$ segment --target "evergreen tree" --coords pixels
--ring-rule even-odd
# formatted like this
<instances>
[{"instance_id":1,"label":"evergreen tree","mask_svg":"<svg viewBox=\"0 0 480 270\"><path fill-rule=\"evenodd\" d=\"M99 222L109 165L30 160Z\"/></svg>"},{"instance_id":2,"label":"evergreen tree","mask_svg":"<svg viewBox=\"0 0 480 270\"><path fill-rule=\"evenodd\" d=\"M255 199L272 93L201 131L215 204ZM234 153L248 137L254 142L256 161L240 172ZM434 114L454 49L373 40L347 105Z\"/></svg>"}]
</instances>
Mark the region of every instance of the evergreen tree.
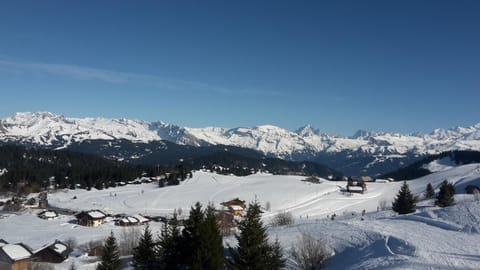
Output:
<instances>
[{"instance_id":1,"label":"evergreen tree","mask_svg":"<svg viewBox=\"0 0 480 270\"><path fill-rule=\"evenodd\" d=\"M429 199L434 197L435 196L435 192L431 184L432 183L428 183L426 187L425 194L424 192L425 198Z\"/></svg>"},{"instance_id":2,"label":"evergreen tree","mask_svg":"<svg viewBox=\"0 0 480 270\"><path fill-rule=\"evenodd\" d=\"M437 196L436 205L440 206L441 207L445 207L450 206L454 204L454 198L455 190L453 184L450 183L446 180L444 180L441 185L440 188L439 192Z\"/></svg>"},{"instance_id":3,"label":"evergreen tree","mask_svg":"<svg viewBox=\"0 0 480 270\"><path fill-rule=\"evenodd\" d=\"M235 236L238 242L238 245L236 249L230 248L230 252L234 261L229 262L232 269L252 270L271 269L278 269L273 267L283 264L277 260L277 256L272 256L274 247L268 243L268 238L265 229L261 220L261 211L258 202L254 203L250 203L244 220L239 223L239 228L241 231L240 235Z\"/></svg>"},{"instance_id":4,"label":"evergreen tree","mask_svg":"<svg viewBox=\"0 0 480 270\"><path fill-rule=\"evenodd\" d=\"M215 270L219 270L224 269L225 260L223 254L223 249L222 238L215 215L215 209L213 205L209 205L205 211L205 217L203 222L200 227L199 242L199 252L195 253L197 254L193 259L192 269Z\"/></svg>"},{"instance_id":5,"label":"evergreen tree","mask_svg":"<svg viewBox=\"0 0 480 270\"><path fill-rule=\"evenodd\" d=\"M156 245L148 225L145 228L144 232L140 238L138 246L134 248L133 257L133 267L136 269L140 269L144 270L155 269L156 265L155 247Z\"/></svg>"},{"instance_id":6,"label":"evergreen tree","mask_svg":"<svg viewBox=\"0 0 480 270\"><path fill-rule=\"evenodd\" d=\"M407 184L405 180L397 196L392 205L392 209L396 212L400 214L404 214L411 213L415 211L416 204L415 203L415 199L412 193L410 192L408 184Z\"/></svg>"},{"instance_id":7,"label":"evergreen tree","mask_svg":"<svg viewBox=\"0 0 480 270\"><path fill-rule=\"evenodd\" d=\"M111 231L111 235L107 238L103 247L104 250L104 254L101 258L101 262L97 265L96 269L99 270L119 270L121 265L120 262L119 255L119 251L116 239Z\"/></svg>"},{"instance_id":8,"label":"evergreen tree","mask_svg":"<svg viewBox=\"0 0 480 270\"><path fill-rule=\"evenodd\" d=\"M204 220L204 214L202 210L202 205L198 202L192 207L189 214L189 218L185 221L184 226L182 233L183 238L182 241L182 257L184 261L187 265L192 265L195 257L200 256L200 229L202 224Z\"/></svg>"},{"instance_id":9,"label":"evergreen tree","mask_svg":"<svg viewBox=\"0 0 480 270\"><path fill-rule=\"evenodd\" d=\"M270 269L281 269L285 267L286 260L283 255L283 249L282 249L278 240L279 239L276 239L272 246L270 258L271 258L271 262L272 264Z\"/></svg>"},{"instance_id":10,"label":"evergreen tree","mask_svg":"<svg viewBox=\"0 0 480 270\"><path fill-rule=\"evenodd\" d=\"M181 248L182 239L179 228L179 225L176 212L174 212L173 218L169 221L165 223L161 233L157 248L156 253L159 258L159 265L160 269L165 269L169 270L178 269L182 261L181 254L182 246Z\"/></svg>"}]
</instances>

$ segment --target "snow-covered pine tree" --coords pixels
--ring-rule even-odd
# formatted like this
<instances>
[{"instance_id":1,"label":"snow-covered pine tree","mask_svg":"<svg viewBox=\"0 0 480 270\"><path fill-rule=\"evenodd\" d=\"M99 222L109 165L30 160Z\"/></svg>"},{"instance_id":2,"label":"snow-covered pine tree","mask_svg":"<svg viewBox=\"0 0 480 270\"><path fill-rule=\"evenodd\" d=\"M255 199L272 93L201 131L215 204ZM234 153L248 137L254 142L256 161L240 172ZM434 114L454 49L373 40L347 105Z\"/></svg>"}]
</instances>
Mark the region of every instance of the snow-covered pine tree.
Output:
<instances>
[{"instance_id":1,"label":"snow-covered pine tree","mask_svg":"<svg viewBox=\"0 0 480 270\"><path fill-rule=\"evenodd\" d=\"M111 235L107 238L103 247L104 251L100 264L97 265L96 269L99 270L119 270L121 265L119 257L119 250L118 245L116 239L111 231Z\"/></svg>"},{"instance_id":2,"label":"snow-covered pine tree","mask_svg":"<svg viewBox=\"0 0 480 270\"><path fill-rule=\"evenodd\" d=\"M411 213L415 211L416 204L415 203L415 199L413 195L409 189L409 187L406 181L405 180L397 196L392 204L392 209L399 214L404 214Z\"/></svg>"}]
</instances>

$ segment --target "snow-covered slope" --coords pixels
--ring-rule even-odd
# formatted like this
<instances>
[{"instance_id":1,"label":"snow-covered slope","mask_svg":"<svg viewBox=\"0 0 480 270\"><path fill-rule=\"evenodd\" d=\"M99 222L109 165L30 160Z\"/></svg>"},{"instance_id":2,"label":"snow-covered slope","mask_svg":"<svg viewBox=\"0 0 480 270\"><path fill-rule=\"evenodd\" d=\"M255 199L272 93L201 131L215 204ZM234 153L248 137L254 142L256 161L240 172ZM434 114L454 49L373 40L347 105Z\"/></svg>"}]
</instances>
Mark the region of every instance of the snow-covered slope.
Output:
<instances>
[{"instance_id":1,"label":"snow-covered slope","mask_svg":"<svg viewBox=\"0 0 480 270\"><path fill-rule=\"evenodd\" d=\"M182 215L186 216L191 205L198 201L205 205L210 202L220 209L219 203L237 197L249 201L257 200L264 208L269 203L270 209L264 209L263 219L266 225L274 214L286 211L292 213L296 223L288 226L267 228L271 239L278 239L289 257L289 250L303 232L324 241L335 256L329 260L326 269L477 269L480 251L480 203L474 195L456 194L456 206L444 208L434 207L431 200L420 202L416 212L408 215L398 215L389 210L379 212L377 208L384 200L387 208L400 188L401 182L387 183L369 183L366 194L347 195L341 192L345 182L333 182L323 179L320 185L302 181L303 177L260 174L244 177L226 176L197 171L192 178L177 186L160 188L154 184L129 185L101 190L65 190L49 194L49 203L54 206L79 210L100 209L109 213L117 213L159 215L171 214L174 209L182 209ZM75 225L73 216L62 216L52 221L39 219L33 211L19 214L1 213L0 224L3 233L2 238L9 242L23 242L37 249L55 239L65 240L73 237L79 244L106 238L112 232L121 239L124 228L116 226L111 222L94 228ZM417 196L422 194L427 184L431 183L437 190L440 182L446 179L454 184L458 193L464 193L464 186L468 184L480 185L480 164L469 164L448 169L408 182L411 189ZM56 269L66 269L73 260L80 269L96 269L93 258L72 256L68 262L59 265ZM154 235L160 231L162 223L150 222ZM225 238L226 243L235 246L235 238ZM334 213L338 216L334 221L324 218ZM288 259L288 269L295 269L293 261ZM363 209L367 210L365 217L360 214Z\"/></svg>"}]
</instances>

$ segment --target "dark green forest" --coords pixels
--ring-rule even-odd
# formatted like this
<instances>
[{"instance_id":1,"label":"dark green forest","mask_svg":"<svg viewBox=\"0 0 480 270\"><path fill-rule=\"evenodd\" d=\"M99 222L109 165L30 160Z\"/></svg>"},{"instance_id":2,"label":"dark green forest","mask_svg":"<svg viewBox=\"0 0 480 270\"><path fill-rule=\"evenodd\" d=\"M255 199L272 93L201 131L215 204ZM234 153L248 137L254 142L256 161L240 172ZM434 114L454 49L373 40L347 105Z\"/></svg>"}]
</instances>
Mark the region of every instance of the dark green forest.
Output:
<instances>
[{"instance_id":1,"label":"dark green forest","mask_svg":"<svg viewBox=\"0 0 480 270\"><path fill-rule=\"evenodd\" d=\"M39 191L44 189L50 185L54 185L57 188L71 188L80 187L88 189L92 187L100 188L107 187L121 181L130 181L143 174L148 175L154 174L156 169L152 166L131 165L110 160L92 155L60 150L55 151L51 150L28 148L14 145L4 145L0 147L0 169L7 169L7 172L0 176L0 191L13 191L26 193Z\"/></svg>"}]
</instances>

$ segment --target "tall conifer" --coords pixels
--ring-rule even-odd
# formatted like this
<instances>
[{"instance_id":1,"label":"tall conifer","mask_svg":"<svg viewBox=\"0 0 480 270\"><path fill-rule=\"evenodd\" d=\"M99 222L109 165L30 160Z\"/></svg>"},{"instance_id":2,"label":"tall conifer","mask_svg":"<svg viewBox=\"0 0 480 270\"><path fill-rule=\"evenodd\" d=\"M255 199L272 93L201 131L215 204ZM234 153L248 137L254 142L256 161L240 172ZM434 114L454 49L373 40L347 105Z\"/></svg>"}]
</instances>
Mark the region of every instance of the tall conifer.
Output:
<instances>
[{"instance_id":1,"label":"tall conifer","mask_svg":"<svg viewBox=\"0 0 480 270\"><path fill-rule=\"evenodd\" d=\"M454 198L455 190L453 184L450 183L446 180L444 180L441 185L440 188L435 204L441 207L445 207L450 206L454 204Z\"/></svg>"},{"instance_id":2,"label":"tall conifer","mask_svg":"<svg viewBox=\"0 0 480 270\"><path fill-rule=\"evenodd\" d=\"M107 238L103 247L104 250L104 254L101 258L101 262L97 265L96 269L99 270L119 270L121 265L120 262L119 255L119 251L116 239L111 231L111 235Z\"/></svg>"},{"instance_id":3,"label":"tall conifer","mask_svg":"<svg viewBox=\"0 0 480 270\"><path fill-rule=\"evenodd\" d=\"M412 193L410 192L409 187L406 181L405 180L397 196L392 205L392 209L396 212L400 214L404 214L411 213L415 211L416 204L415 203L415 199Z\"/></svg>"}]
</instances>

